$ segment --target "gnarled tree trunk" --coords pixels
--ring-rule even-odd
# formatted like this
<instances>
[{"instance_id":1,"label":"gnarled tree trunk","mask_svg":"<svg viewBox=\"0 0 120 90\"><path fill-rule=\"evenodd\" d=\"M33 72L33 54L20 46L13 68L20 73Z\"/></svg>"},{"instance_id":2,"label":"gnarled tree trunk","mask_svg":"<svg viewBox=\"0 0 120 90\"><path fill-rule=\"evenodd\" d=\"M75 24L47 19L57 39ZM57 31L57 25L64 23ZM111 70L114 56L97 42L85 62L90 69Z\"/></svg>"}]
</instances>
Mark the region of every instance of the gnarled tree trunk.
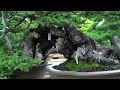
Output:
<instances>
[{"instance_id":1,"label":"gnarled tree trunk","mask_svg":"<svg viewBox=\"0 0 120 90\"><path fill-rule=\"evenodd\" d=\"M99 63L112 64L118 64L119 62L117 59L113 60L114 51L118 58L120 58L120 51L119 53L120 47L119 48L120 44L119 42L118 44L118 40L120 43L120 40L116 37L113 38L111 42L112 42L113 46L113 47L108 48L104 53L100 54L96 51L96 41L87 36L83 33L68 25L67 26L63 26L64 30L59 30L63 28L58 28L52 27L54 28L48 27L43 27L39 26L37 29L31 30L27 36L27 38L26 42L31 41L28 44L28 46L30 46L32 50L33 57L35 57L36 51L36 47L37 43L40 43L37 49L39 49L37 53L41 50L40 54L41 53L43 56L47 56L52 53L56 52L64 54L64 55L67 59L74 58L75 58L77 65L78 63L78 58L83 59L91 61L95 61ZM48 33L51 33L51 38L50 40L46 39L48 38ZM31 50L26 51L24 52L30 52L27 54L30 54ZM43 55L41 52L44 52ZM36 37L36 35L38 36L40 37ZM35 31L38 30L40 31Z\"/></svg>"}]
</instances>

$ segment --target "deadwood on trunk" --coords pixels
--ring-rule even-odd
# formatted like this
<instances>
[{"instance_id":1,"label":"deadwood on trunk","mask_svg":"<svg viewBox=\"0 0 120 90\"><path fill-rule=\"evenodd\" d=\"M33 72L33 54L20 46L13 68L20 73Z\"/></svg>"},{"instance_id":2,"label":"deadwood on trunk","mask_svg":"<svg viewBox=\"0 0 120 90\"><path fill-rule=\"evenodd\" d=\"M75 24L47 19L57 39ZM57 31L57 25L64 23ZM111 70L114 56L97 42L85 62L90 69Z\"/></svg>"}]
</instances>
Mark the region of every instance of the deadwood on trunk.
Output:
<instances>
[{"instance_id":1,"label":"deadwood on trunk","mask_svg":"<svg viewBox=\"0 0 120 90\"><path fill-rule=\"evenodd\" d=\"M5 39L8 50L9 53L13 52L12 51L12 46L10 41L7 35L7 31L8 27L7 28L6 22L4 17L4 13L5 12L1 11L2 17L3 30L3 36L2 34L1 39L3 37Z\"/></svg>"},{"instance_id":2,"label":"deadwood on trunk","mask_svg":"<svg viewBox=\"0 0 120 90\"><path fill-rule=\"evenodd\" d=\"M96 49L96 44L95 40L94 40L87 36L83 33L82 32L75 29L76 28L69 25L65 25L64 28L67 36L72 42L75 48L76 47L77 49L76 54L74 58L75 58L75 59L78 64L78 57L79 59L81 54L82 55L82 59L84 58L86 60L99 62L97 63L103 63L114 64L118 64L119 62L118 60L114 60L110 58L107 58L99 54L95 51Z\"/></svg>"},{"instance_id":3,"label":"deadwood on trunk","mask_svg":"<svg viewBox=\"0 0 120 90\"><path fill-rule=\"evenodd\" d=\"M77 51L73 57L76 59L76 57L79 57L79 59L83 59L87 61L95 61L99 63L102 63L102 64L118 64L119 63L118 60L115 60L109 57L108 59L108 58L97 53L95 50L91 50L91 49L89 49L89 45L83 45L84 46L78 47ZM78 54L78 55L77 54ZM108 55L108 54L107 55ZM77 55L77 56L76 55Z\"/></svg>"},{"instance_id":4,"label":"deadwood on trunk","mask_svg":"<svg viewBox=\"0 0 120 90\"><path fill-rule=\"evenodd\" d=\"M90 60L93 61L91 60L96 61L99 63L113 64L117 64L120 62L117 60L112 59L114 54L113 50L109 49L104 51L106 52L102 53L102 55L98 54L95 50L91 50L90 47L92 45L88 44L87 44L85 48L86 50L87 48L85 55L86 53L85 58L86 60Z\"/></svg>"}]
</instances>

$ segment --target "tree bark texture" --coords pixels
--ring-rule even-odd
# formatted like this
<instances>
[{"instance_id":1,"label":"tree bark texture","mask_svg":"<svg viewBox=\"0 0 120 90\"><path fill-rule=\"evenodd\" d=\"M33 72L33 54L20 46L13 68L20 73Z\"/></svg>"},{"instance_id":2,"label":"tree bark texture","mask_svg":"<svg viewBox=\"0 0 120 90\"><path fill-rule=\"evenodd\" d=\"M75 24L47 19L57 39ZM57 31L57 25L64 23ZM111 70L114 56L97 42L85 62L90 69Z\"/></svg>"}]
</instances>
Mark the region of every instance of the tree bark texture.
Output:
<instances>
[{"instance_id":1,"label":"tree bark texture","mask_svg":"<svg viewBox=\"0 0 120 90\"><path fill-rule=\"evenodd\" d=\"M46 27L40 26L36 29L31 31L30 34L26 36L29 38L27 42L29 42L29 40L33 40L34 41L30 41L29 46L32 46L32 53L36 55L36 48L37 43L40 43L40 46L38 48L41 50L37 50L38 51L44 52L44 55L47 55L51 53L57 52L63 54L69 61L71 58L75 58L77 65L78 63L78 59L84 59L90 61L95 61L99 63L110 64L118 64L119 62L118 60L113 58L114 54L115 54L116 54L119 59L120 57L120 52L119 54L120 46L119 48L120 44L119 42L118 44L118 40L120 43L120 40L118 38L114 40L114 39L111 41L113 46L107 48L104 52L105 53L99 54L97 51L96 42L97 44L97 42L80 31L76 30L75 28L68 25L65 25L61 27ZM38 41L32 39L30 38L34 38L35 39L35 35L34 33L40 37L36 38ZM51 33L51 40L48 40L48 33ZM35 32L36 30L40 30L39 31ZM34 43L34 47L33 45ZM115 51L115 53L113 52ZM28 37L29 36L31 37Z\"/></svg>"}]
</instances>

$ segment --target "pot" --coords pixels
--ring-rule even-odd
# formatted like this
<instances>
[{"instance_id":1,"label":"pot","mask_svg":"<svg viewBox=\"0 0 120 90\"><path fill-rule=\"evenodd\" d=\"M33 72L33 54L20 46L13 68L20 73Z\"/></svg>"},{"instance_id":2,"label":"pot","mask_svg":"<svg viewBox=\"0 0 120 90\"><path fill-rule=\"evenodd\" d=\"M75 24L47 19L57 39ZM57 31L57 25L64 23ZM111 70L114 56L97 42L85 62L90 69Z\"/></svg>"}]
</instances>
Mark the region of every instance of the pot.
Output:
<instances>
[{"instance_id":1,"label":"pot","mask_svg":"<svg viewBox=\"0 0 120 90\"><path fill-rule=\"evenodd\" d=\"M53 64L48 66L46 66L46 69L49 73L51 77L51 79L120 79L120 70L115 70L105 71L91 72L82 72L68 71L63 71L54 69L53 66L58 65L61 63L63 62L61 62L58 64L54 64L56 62L52 62Z\"/></svg>"}]
</instances>

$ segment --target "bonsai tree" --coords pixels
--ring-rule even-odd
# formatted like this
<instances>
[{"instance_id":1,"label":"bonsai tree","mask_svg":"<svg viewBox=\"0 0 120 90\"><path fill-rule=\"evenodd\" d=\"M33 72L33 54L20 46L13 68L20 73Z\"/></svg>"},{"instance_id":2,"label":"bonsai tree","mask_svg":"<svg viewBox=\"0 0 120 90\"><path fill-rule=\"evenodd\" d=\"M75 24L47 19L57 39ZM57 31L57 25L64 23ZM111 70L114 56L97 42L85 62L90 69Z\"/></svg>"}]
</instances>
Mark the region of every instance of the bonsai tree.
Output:
<instances>
[{"instance_id":1,"label":"bonsai tree","mask_svg":"<svg viewBox=\"0 0 120 90\"><path fill-rule=\"evenodd\" d=\"M111 23L120 17L116 16L119 15L119 12L111 12L107 11L103 12L103 11L99 12L95 11L96 12L84 11L77 11L69 12L61 11L63 12L56 11L58 12L44 11L31 11L33 12L27 11L23 11L25 12L19 11L10 12L8 11L2 11L1 14L2 19L1 22L0 28L1 28L0 32L2 33L0 40L1 40L2 44L0 44L2 50L4 47L4 51L5 51L7 56L13 55L14 56L19 52L20 48L19 47L20 42L25 56L31 57L31 59L38 59L36 58L42 59L46 59L47 56L51 53L60 53L64 55L68 60L69 62L73 58L75 58L76 63L78 64L79 60L77 59L83 59L86 61L96 61L97 63L112 64L118 64L119 54L117 54L120 51L116 51L120 48L114 48L115 41L120 41L116 39L115 40L111 39L111 47L107 47L106 51L100 55L99 54L97 50L99 49L96 47L96 42L102 43L107 41L108 44L108 39L105 38L109 36L119 35L119 31L117 25L119 26L119 22L116 22L112 24ZM105 22L101 25L98 27L95 26L100 22L97 22L103 18L105 18ZM112 17L116 17L111 19L104 17L106 16ZM115 53L116 55L112 55ZM109 21L110 23L107 22ZM64 25L62 24L65 23Z\"/></svg>"}]
</instances>

